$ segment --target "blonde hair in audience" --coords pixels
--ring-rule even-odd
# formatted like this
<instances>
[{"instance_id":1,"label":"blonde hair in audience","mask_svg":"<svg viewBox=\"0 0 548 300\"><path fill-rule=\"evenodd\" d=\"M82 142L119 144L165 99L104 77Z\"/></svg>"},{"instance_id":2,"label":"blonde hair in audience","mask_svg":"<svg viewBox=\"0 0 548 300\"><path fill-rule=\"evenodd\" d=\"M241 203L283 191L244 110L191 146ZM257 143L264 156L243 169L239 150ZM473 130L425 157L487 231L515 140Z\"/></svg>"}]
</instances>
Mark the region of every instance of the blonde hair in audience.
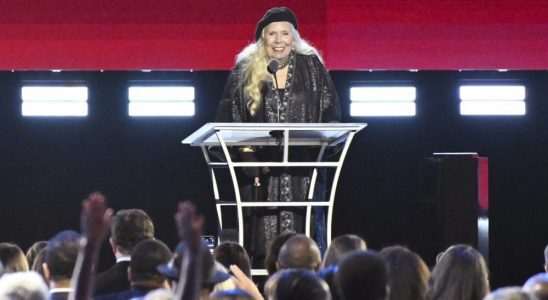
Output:
<instances>
[{"instance_id":1,"label":"blonde hair in audience","mask_svg":"<svg viewBox=\"0 0 548 300\"><path fill-rule=\"evenodd\" d=\"M18 272L25 272L29 271L29 266L25 254L20 247L15 244L11 243L0 243L0 261L3 266L3 270L5 273Z\"/></svg>"}]
</instances>

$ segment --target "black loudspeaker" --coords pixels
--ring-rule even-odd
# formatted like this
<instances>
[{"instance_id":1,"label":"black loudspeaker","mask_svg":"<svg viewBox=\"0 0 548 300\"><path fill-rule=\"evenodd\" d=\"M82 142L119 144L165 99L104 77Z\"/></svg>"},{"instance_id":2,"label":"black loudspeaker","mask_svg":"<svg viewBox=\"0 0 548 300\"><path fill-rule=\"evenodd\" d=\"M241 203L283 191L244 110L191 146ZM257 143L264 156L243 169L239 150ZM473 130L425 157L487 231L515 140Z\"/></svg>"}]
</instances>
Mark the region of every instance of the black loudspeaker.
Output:
<instances>
[{"instance_id":1,"label":"black loudspeaker","mask_svg":"<svg viewBox=\"0 0 548 300\"><path fill-rule=\"evenodd\" d=\"M421 159L419 168L420 192L420 213L421 217L419 235L419 245L417 250L429 265L434 265L436 256L450 246L456 244L468 244L479 250L487 261L489 257L488 252L488 158L480 157L474 153L454 153L448 154L440 153L428 158Z\"/></svg>"}]
</instances>

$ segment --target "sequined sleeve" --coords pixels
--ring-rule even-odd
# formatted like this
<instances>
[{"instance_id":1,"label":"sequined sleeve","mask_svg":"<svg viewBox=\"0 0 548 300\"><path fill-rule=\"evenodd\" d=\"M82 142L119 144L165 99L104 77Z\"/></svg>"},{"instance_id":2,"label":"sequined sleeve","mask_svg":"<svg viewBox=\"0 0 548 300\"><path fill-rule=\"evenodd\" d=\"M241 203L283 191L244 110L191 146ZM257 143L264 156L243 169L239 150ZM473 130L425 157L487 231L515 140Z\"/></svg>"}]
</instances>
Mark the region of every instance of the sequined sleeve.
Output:
<instances>
[{"instance_id":1,"label":"sequined sleeve","mask_svg":"<svg viewBox=\"0 0 548 300\"><path fill-rule=\"evenodd\" d=\"M216 114L215 121L218 122L243 122L245 116L242 111L242 106L243 108L241 93L238 87L239 85L239 68L234 68L236 69L232 70L227 80L223 94Z\"/></svg>"},{"instance_id":2,"label":"sequined sleeve","mask_svg":"<svg viewBox=\"0 0 548 300\"><path fill-rule=\"evenodd\" d=\"M318 71L319 80L320 86L320 116L319 118L321 122L339 122L341 119L341 113L339 99L335 87L327 70L317 56L312 56L315 67Z\"/></svg>"}]
</instances>

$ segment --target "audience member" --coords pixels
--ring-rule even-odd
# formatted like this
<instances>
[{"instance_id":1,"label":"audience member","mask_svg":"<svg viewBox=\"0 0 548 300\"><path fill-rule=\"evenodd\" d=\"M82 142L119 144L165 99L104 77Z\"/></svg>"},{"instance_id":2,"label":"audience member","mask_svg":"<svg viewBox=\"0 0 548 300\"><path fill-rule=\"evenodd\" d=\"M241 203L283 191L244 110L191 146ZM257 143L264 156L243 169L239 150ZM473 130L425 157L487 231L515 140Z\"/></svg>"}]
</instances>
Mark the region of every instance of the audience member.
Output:
<instances>
[{"instance_id":1,"label":"audience member","mask_svg":"<svg viewBox=\"0 0 548 300\"><path fill-rule=\"evenodd\" d=\"M152 220L144 211L137 209L119 210L113 218L110 230L111 235L109 241L113 252L116 258L116 263L108 270L97 275L94 293L94 295L108 294L116 292L121 292L129 289L130 285L127 274L127 269L129 265L131 251L141 241L154 238L154 226Z\"/></svg>"},{"instance_id":2,"label":"audience member","mask_svg":"<svg viewBox=\"0 0 548 300\"><path fill-rule=\"evenodd\" d=\"M331 297L328 285L320 278L310 271L305 269L286 269L279 271L269 278L265 286L265 294L268 300L330 300Z\"/></svg>"},{"instance_id":3,"label":"audience member","mask_svg":"<svg viewBox=\"0 0 548 300\"><path fill-rule=\"evenodd\" d=\"M213 300L254 300L254 299L249 293L244 290L235 288L235 289L221 291L215 292L211 295L210 299Z\"/></svg>"},{"instance_id":4,"label":"audience member","mask_svg":"<svg viewBox=\"0 0 548 300\"><path fill-rule=\"evenodd\" d=\"M399 246L391 246L383 249L378 253L386 264L388 277L389 295L389 300L424 300L425 298L430 272L427 266L420 256L405 247Z\"/></svg>"},{"instance_id":5,"label":"audience member","mask_svg":"<svg viewBox=\"0 0 548 300\"><path fill-rule=\"evenodd\" d=\"M47 287L41 276L34 272L13 272L15 273L5 274L0 278L0 299L5 300L43 300L47 299Z\"/></svg>"},{"instance_id":6,"label":"audience member","mask_svg":"<svg viewBox=\"0 0 548 300\"><path fill-rule=\"evenodd\" d=\"M277 271L277 265L276 265L278 258L279 252L284 243L290 238L297 234L292 231L287 231L282 233L277 237L274 240L269 246L266 251L265 263L265 267L269 276L273 274Z\"/></svg>"},{"instance_id":7,"label":"audience member","mask_svg":"<svg viewBox=\"0 0 548 300\"><path fill-rule=\"evenodd\" d=\"M80 219L81 219L81 226L82 240L80 244L80 249L76 265L73 274L72 282L75 286L74 291L70 296L69 300L86 300L90 299L93 291L95 272L100 246L108 231L112 221L112 211L107 205L105 197L99 191L91 194L83 201Z\"/></svg>"},{"instance_id":8,"label":"audience member","mask_svg":"<svg viewBox=\"0 0 548 300\"><path fill-rule=\"evenodd\" d=\"M35 242L32 246L27 249L26 253L26 257L28 264L29 268L33 269L32 268L33 265L37 255L46 247L47 243L47 241L37 241L39 242Z\"/></svg>"},{"instance_id":9,"label":"audience member","mask_svg":"<svg viewBox=\"0 0 548 300\"><path fill-rule=\"evenodd\" d=\"M345 300L386 300L388 295L387 278L387 273L386 266L378 254L370 250L358 250L345 255L339 263L339 269L335 276L335 282L338 287L339 295Z\"/></svg>"},{"instance_id":10,"label":"audience member","mask_svg":"<svg viewBox=\"0 0 548 300\"><path fill-rule=\"evenodd\" d=\"M200 272L201 276L199 292L200 296L200 299L207 299L209 295L214 289L217 284L220 284L230 279L230 275L225 271L223 271L224 267L220 263L216 263L213 258L208 249L205 245L202 245L200 249L200 261L199 265L201 268ZM168 263L158 266L158 271L169 279L173 281L172 285L177 288L181 282L179 282L181 271L181 266L186 254L188 256L188 248L185 243L180 242L175 250L174 257ZM230 289L235 288L233 284L227 288Z\"/></svg>"},{"instance_id":11,"label":"audience member","mask_svg":"<svg viewBox=\"0 0 548 300\"><path fill-rule=\"evenodd\" d=\"M72 291L71 286L71 279L76 263L79 251L81 238L80 234L74 231L67 230L59 233L49 240L45 249L45 254L43 267L44 275L50 287L48 299L63 300L68 299L69 295Z\"/></svg>"},{"instance_id":12,"label":"audience member","mask_svg":"<svg viewBox=\"0 0 548 300\"><path fill-rule=\"evenodd\" d=\"M278 256L277 265L278 270L285 269L307 269L311 271L316 271L319 269L321 262L321 256L320 251L315 241L303 234L296 234L296 235L288 239L281 248Z\"/></svg>"},{"instance_id":13,"label":"audience member","mask_svg":"<svg viewBox=\"0 0 548 300\"><path fill-rule=\"evenodd\" d=\"M322 268L332 265L336 265L343 256L348 253L355 250L366 250L367 246L366 242L360 237L356 235L352 234L346 234L335 238L332 240L324 256L322 263Z\"/></svg>"},{"instance_id":14,"label":"audience member","mask_svg":"<svg viewBox=\"0 0 548 300\"><path fill-rule=\"evenodd\" d=\"M45 249L42 249L35 255L32 266L30 266L30 270L38 273L46 280L44 273L43 265L45 261L45 253L46 253Z\"/></svg>"},{"instance_id":15,"label":"audience member","mask_svg":"<svg viewBox=\"0 0 548 300\"><path fill-rule=\"evenodd\" d=\"M11 243L0 243L0 262L2 262L3 268L3 273L24 272L29 271L29 266L24 253L18 245Z\"/></svg>"},{"instance_id":16,"label":"audience member","mask_svg":"<svg viewBox=\"0 0 548 300\"><path fill-rule=\"evenodd\" d=\"M539 273L529 278L523 286L523 290L530 293L535 295L539 300L548 300L548 273Z\"/></svg>"},{"instance_id":17,"label":"audience member","mask_svg":"<svg viewBox=\"0 0 548 300\"><path fill-rule=\"evenodd\" d=\"M489 291L488 270L483 257L477 250L470 246L466 245L455 245L450 247L441 255L439 260L433 270L429 281L429 285L426 298L429 300L445 300L449 299L460 300L481 300L487 295Z\"/></svg>"},{"instance_id":18,"label":"audience member","mask_svg":"<svg viewBox=\"0 0 548 300\"><path fill-rule=\"evenodd\" d=\"M137 244L131 253L131 258L128 273L128 278L130 282L131 288L125 291L95 297L96 300L119 299L126 299L143 298L149 292L161 288L169 288L166 277L156 270L158 266L168 263L171 258L171 252L168 246L158 240L144 240Z\"/></svg>"},{"instance_id":19,"label":"audience member","mask_svg":"<svg viewBox=\"0 0 548 300\"><path fill-rule=\"evenodd\" d=\"M144 300L175 300L175 295L171 289L161 288L163 289L157 289L150 292L144 297Z\"/></svg>"},{"instance_id":20,"label":"audience member","mask_svg":"<svg viewBox=\"0 0 548 300\"><path fill-rule=\"evenodd\" d=\"M534 296L529 293L522 290L521 287L503 287L489 293L483 300L538 300Z\"/></svg>"},{"instance_id":21,"label":"audience member","mask_svg":"<svg viewBox=\"0 0 548 300\"><path fill-rule=\"evenodd\" d=\"M335 280L335 276L339 269L338 265L330 265L326 267L319 270L316 274L325 281L328 285L331 292L331 296L333 300L338 300L343 298L339 295L339 293Z\"/></svg>"},{"instance_id":22,"label":"audience member","mask_svg":"<svg viewBox=\"0 0 548 300\"><path fill-rule=\"evenodd\" d=\"M231 242L227 242L221 244L214 249L213 255L214 259L220 263L226 268L230 268L230 265L236 265L247 275L245 276L251 277L251 272L250 259L245 249L240 245L236 243Z\"/></svg>"},{"instance_id":23,"label":"audience member","mask_svg":"<svg viewBox=\"0 0 548 300\"><path fill-rule=\"evenodd\" d=\"M232 280L235 283L236 287L245 291L251 295L254 300L264 300L264 299L257 286L251 279L251 278L245 275L242 270L235 265L231 265L229 269L233 275Z\"/></svg>"}]
</instances>

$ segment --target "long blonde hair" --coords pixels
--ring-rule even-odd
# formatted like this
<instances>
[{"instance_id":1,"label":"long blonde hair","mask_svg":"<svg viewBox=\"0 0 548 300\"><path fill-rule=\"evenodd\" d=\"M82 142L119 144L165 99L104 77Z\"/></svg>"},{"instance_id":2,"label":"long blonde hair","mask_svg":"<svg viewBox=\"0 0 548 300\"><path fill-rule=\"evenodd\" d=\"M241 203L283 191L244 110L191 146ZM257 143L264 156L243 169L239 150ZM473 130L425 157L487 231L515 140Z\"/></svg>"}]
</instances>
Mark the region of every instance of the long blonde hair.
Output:
<instances>
[{"instance_id":1,"label":"long blonde hair","mask_svg":"<svg viewBox=\"0 0 548 300\"><path fill-rule=\"evenodd\" d=\"M246 105L251 115L254 116L257 112L262 104L261 95L261 89L267 82L271 82L273 79L267 71L267 65L270 58L268 57L263 39L264 33L264 28L260 39L244 48L236 57L236 64L241 64L241 75L240 86L243 90L244 98L248 99ZM294 42L294 52L306 55L316 55L323 63L323 61L318 51L306 41L301 38L298 32L291 26Z\"/></svg>"}]
</instances>

